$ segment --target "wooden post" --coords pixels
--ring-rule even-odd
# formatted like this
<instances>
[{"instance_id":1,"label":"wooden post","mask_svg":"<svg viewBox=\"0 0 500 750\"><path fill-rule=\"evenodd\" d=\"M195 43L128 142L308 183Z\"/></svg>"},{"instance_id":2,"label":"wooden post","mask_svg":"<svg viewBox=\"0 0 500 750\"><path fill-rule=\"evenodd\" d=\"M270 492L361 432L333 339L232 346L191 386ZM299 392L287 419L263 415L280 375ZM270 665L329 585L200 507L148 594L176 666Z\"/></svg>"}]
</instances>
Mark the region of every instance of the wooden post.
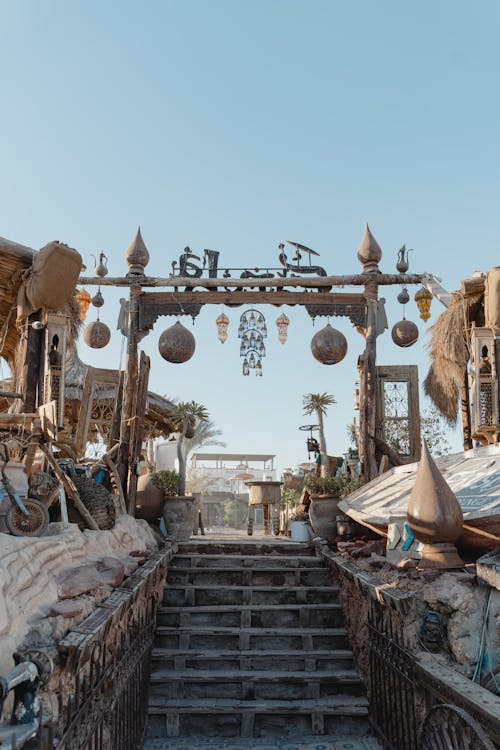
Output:
<instances>
[{"instance_id":1,"label":"wooden post","mask_svg":"<svg viewBox=\"0 0 500 750\"><path fill-rule=\"evenodd\" d=\"M464 376L464 381L461 388L461 410L463 433L463 446L464 450L469 450L473 448L473 444L471 427L471 423L469 389L469 384L467 367L466 366Z\"/></svg>"},{"instance_id":2,"label":"wooden post","mask_svg":"<svg viewBox=\"0 0 500 750\"><path fill-rule=\"evenodd\" d=\"M366 343L363 361L363 388L364 392L363 415L365 450L364 449L365 462L364 471L367 479L371 479L378 475L378 469L375 455L376 451L374 442L369 435L375 435L376 429L376 403L377 399L376 376L376 332L378 292L378 286L376 281L370 281L365 287L365 294L367 301L367 316Z\"/></svg>"},{"instance_id":3,"label":"wooden post","mask_svg":"<svg viewBox=\"0 0 500 750\"><path fill-rule=\"evenodd\" d=\"M361 383L361 390L363 394L360 417L360 440L363 448L362 453L364 457L363 472L366 479L370 480L377 475L378 469L375 457L375 442L369 438L376 433L376 348L377 326L378 286L381 276L378 265L382 256L382 251L372 234L367 224L358 252L358 259L364 268L362 276L366 278L364 289L367 307L366 340L365 350L362 360Z\"/></svg>"},{"instance_id":4,"label":"wooden post","mask_svg":"<svg viewBox=\"0 0 500 750\"><path fill-rule=\"evenodd\" d=\"M29 315L27 329L27 337L22 377L22 385L19 389L23 394L23 401L20 410L25 413L35 412L42 399L38 397L40 377L40 369L43 358L43 345L44 333L43 329L39 330L33 328L31 323L40 321L40 310Z\"/></svg>"},{"instance_id":5,"label":"wooden post","mask_svg":"<svg viewBox=\"0 0 500 750\"><path fill-rule=\"evenodd\" d=\"M127 492L129 463L130 447L131 421L134 415L134 408L136 396L138 372L138 343L139 339L138 304L138 298L141 293L140 285L133 285L130 290L128 317L127 344L127 350L125 367L124 394L120 432L119 465L120 477L125 496L128 497Z\"/></svg>"},{"instance_id":6,"label":"wooden post","mask_svg":"<svg viewBox=\"0 0 500 750\"><path fill-rule=\"evenodd\" d=\"M150 366L150 359L141 351L139 374L135 391L136 395L134 402L134 412L131 424L129 450L128 462L129 470L128 493L128 513L135 517L135 508L136 494L138 478L136 469L142 446L143 430L143 422L146 405Z\"/></svg>"}]
</instances>

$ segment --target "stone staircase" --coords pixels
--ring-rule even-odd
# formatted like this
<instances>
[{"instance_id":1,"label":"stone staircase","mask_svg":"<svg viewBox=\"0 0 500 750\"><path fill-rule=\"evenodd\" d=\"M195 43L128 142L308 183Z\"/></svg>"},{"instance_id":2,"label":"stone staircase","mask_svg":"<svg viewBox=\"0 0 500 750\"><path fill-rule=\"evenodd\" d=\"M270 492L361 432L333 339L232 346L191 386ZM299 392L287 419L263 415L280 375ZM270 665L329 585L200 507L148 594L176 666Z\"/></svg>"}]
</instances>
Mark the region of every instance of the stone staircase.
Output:
<instances>
[{"instance_id":1,"label":"stone staircase","mask_svg":"<svg viewBox=\"0 0 500 750\"><path fill-rule=\"evenodd\" d=\"M182 543L169 569L163 604L159 611L152 661L147 739L143 750L196 747L199 740L206 747L227 746L228 738L306 738L315 735L348 739L347 745L325 745L321 747L379 748L370 736L367 702L348 641L336 587L332 584L330 572L315 555L313 546L288 542L194 542ZM231 747L259 747L259 740L240 740Z\"/></svg>"}]
</instances>

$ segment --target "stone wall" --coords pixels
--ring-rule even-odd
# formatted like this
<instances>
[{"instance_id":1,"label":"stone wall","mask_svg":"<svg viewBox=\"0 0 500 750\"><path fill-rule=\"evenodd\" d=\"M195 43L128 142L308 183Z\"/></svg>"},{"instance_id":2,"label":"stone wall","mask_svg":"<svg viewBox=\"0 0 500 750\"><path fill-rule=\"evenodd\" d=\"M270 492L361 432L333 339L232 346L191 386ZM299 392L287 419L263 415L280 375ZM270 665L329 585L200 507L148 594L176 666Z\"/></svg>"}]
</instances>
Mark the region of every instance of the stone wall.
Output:
<instances>
[{"instance_id":1,"label":"stone wall","mask_svg":"<svg viewBox=\"0 0 500 750\"><path fill-rule=\"evenodd\" d=\"M51 524L46 534L39 538L22 538L0 533L0 675L6 675L14 665L12 654L19 648L41 647L46 648L56 644L72 627L83 619L112 592L114 578L121 569L121 577L134 571L140 562L142 552L157 551L157 543L147 523L127 515L118 518L114 529L107 531L80 531L74 523L64 527L60 524ZM89 570L94 564L94 579L71 590L71 583L75 578L77 568ZM79 597L76 602L72 595Z\"/></svg>"}]
</instances>

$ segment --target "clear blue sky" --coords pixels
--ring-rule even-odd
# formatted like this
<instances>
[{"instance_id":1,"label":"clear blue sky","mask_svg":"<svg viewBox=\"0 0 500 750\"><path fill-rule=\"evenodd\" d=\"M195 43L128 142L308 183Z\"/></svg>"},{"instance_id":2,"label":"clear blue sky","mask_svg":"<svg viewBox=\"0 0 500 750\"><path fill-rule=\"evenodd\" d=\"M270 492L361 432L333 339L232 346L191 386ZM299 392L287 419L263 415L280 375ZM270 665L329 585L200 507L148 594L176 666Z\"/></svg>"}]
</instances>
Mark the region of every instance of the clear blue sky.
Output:
<instances>
[{"instance_id":1,"label":"clear blue sky","mask_svg":"<svg viewBox=\"0 0 500 750\"><path fill-rule=\"evenodd\" d=\"M450 291L476 269L486 270L500 261L498 249L500 80L498 49L500 6L497 1L343 2L316 0L188 0L147 2L75 0L0 0L1 56L0 235L36 248L55 238L77 247L90 267L90 254L105 250L114 276L124 272L123 254L139 223L151 254L150 273L165 276L186 244L196 253L206 247L220 250L224 265L276 265L278 243L289 238L315 248L329 274L359 271L356 253L366 220L383 249L382 270L393 271L399 245L412 246L411 270L436 272ZM321 366L312 359L308 343L315 330L304 310L284 308L291 320L288 344L280 346L275 335L278 308L263 308L271 332L263 379L241 377L236 331L240 308L230 311L230 337L223 346L217 341L214 321L220 309L207 306L193 328L198 348L190 364L168 366L157 354L157 336L174 320L163 317L142 346L152 357L151 388L161 393L205 403L231 451L277 453L280 467L305 460L301 405L303 393L329 390L338 398L327 419L328 452L337 453L346 447L345 426L353 418L352 391L363 341L344 318L331 322L349 336L349 354L339 366ZM421 342L409 350L397 350L387 333L379 340L379 363L419 363L421 379L426 375L425 328L412 301L406 315L420 324ZM112 366L120 361L121 337L115 332L111 346L98 353L81 344L81 357L91 365ZM106 291L102 318L115 328L118 294ZM395 288L387 291L390 325L401 317ZM441 306L434 301L432 323Z\"/></svg>"}]
</instances>

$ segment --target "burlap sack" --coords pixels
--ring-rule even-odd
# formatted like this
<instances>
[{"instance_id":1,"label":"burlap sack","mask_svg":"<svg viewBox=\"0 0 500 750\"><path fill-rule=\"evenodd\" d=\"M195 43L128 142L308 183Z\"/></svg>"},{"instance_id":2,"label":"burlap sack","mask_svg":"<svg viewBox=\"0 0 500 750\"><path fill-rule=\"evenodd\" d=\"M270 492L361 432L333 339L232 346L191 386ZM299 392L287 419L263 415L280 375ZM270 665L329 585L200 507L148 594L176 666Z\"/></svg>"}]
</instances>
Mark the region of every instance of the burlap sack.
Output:
<instances>
[{"instance_id":1,"label":"burlap sack","mask_svg":"<svg viewBox=\"0 0 500 750\"><path fill-rule=\"evenodd\" d=\"M494 267L487 273L485 283L484 311L485 313L485 326L489 328L500 330L500 267Z\"/></svg>"},{"instance_id":2,"label":"burlap sack","mask_svg":"<svg viewBox=\"0 0 500 750\"><path fill-rule=\"evenodd\" d=\"M82 258L77 251L59 242L54 241L48 244L35 254L32 266L23 276L23 281L18 293L18 320L26 317L33 312L41 308L59 311L68 303L75 287L82 267Z\"/></svg>"}]
</instances>

